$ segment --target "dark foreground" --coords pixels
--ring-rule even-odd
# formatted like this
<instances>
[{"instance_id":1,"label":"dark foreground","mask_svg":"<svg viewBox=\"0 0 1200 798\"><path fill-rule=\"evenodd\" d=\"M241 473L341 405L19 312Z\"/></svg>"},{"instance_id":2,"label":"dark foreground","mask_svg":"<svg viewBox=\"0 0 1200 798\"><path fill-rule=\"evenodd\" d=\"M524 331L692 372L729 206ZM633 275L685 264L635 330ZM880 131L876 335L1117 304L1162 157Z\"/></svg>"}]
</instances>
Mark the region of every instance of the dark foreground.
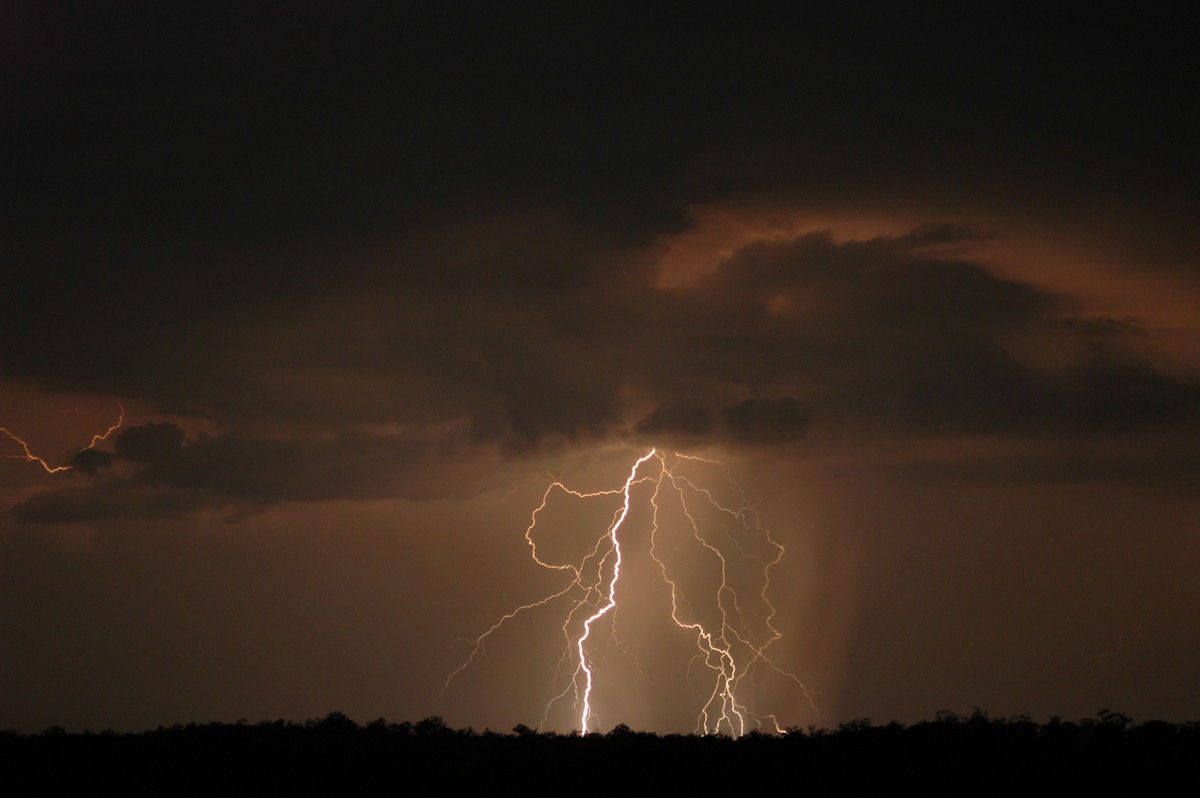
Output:
<instances>
[{"instance_id":1,"label":"dark foreground","mask_svg":"<svg viewBox=\"0 0 1200 798\"><path fill-rule=\"evenodd\" d=\"M96 733L70 734L54 728L35 736L0 732L0 789L9 795L51 794L64 789L136 794L379 794L515 787L523 793L613 794L643 784L658 791L746 789L824 795L916 787L928 794L996 794L1058 787L1106 795L1149 786L1194 793L1200 786L1200 723L1131 722L1125 715L1108 712L1076 723L1057 720L1038 725L1027 718L997 720L978 712L967 718L944 714L930 722L876 726L861 720L830 730L794 730L783 736L754 734L738 739L639 733L622 726L607 734L573 735L540 734L520 725L510 734L451 729L434 717L415 724L375 721L362 727L339 713L305 723L275 722L175 726L137 734Z\"/></svg>"}]
</instances>

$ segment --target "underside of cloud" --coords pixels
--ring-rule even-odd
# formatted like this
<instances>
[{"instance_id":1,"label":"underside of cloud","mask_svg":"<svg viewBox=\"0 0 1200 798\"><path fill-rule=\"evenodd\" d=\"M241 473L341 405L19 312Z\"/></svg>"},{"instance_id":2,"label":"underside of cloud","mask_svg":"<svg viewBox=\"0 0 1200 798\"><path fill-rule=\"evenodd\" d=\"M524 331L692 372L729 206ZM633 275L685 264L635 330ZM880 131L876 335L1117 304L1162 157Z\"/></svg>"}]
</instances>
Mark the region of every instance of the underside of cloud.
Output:
<instances>
[{"instance_id":1,"label":"underside of cloud","mask_svg":"<svg viewBox=\"0 0 1200 798\"><path fill-rule=\"evenodd\" d=\"M82 451L71 486L35 494L16 507L16 517L27 521L180 512L199 506L434 495L440 489L427 474L453 459L458 467L489 452L521 458L605 441L655 441L684 446L803 447L811 431L835 420L851 436L859 425L895 436L995 436L1006 438L1126 436L1195 424L1200 406L1200 380L1147 358L1145 327L1138 320L1080 316L1070 297L998 274L969 252L986 237L959 225L929 224L902 235L839 241L827 230L749 243L730 252L714 271L673 289L657 287L652 259L541 246L544 215L524 226L516 215L505 230L505 251L526 251L525 280L511 284L485 279L493 265L486 245L446 239L420 249L422 257L454 262L462 283L410 285L403 249L389 268L375 267L379 285L368 292L351 286L326 298L283 302L284 311L251 322L211 323L194 317L158 318L159 336L114 339L119 328L98 327L94 334L111 346L113 374L161 359L159 339L207 335L211 352L137 383L142 395L163 408L188 406L229 426L223 434L190 436L172 422L147 423L121 431L110 451ZM584 242L591 234L563 222L555 235ZM408 429L406 434L372 432L383 424ZM571 270L572 280L536 278Z\"/></svg>"},{"instance_id":2,"label":"underside of cloud","mask_svg":"<svg viewBox=\"0 0 1200 798\"><path fill-rule=\"evenodd\" d=\"M639 437L652 441L670 441L686 444L721 442L728 444L768 445L789 443L803 437L808 427L810 411L792 396L787 396L777 399L751 399L715 410L699 403L683 400L665 402L635 424L632 431Z\"/></svg>"}]
</instances>

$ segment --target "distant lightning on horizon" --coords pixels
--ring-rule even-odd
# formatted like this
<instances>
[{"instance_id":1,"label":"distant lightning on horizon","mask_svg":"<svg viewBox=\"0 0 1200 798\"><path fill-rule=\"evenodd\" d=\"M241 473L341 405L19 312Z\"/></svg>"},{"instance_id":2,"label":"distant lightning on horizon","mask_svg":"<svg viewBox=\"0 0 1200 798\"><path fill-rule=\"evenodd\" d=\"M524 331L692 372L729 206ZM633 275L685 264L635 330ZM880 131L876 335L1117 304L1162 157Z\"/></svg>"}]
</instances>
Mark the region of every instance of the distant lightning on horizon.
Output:
<instances>
[{"instance_id":1,"label":"distant lightning on horizon","mask_svg":"<svg viewBox=\"0 0 1200 798\"><path fill-rule=\"evenodd\" d=\"M776 608L767 596L772 568L779 563L785 550L759 522L755 511L722 462L651 449L635 461L621 487L591 492L576 491L554 478L532 513L525 535L534 564L569 575L569 582L560 590L511 610L468 644L472 647L465 661L447 676L443 690L476 660L486 641L515 617L564 599L571 602L561 627L565 643L554 680L566 679L561 690L552 686L543 726L553 705L568 701L578 714L579 731L586 735L598 727L595 678L603 629L622 652L629 654L618 635L616 621L623 589L622 575L629 515L643 494L650 517L648 552L670 597L669 621L692 638L695 648L686 676L694 686L693 670L699 671L702 684L695 730L699 734L726 733L736 737L765 726L776 733L785 731L776 716L755 708L756 672L766 668L793 682L818 717L820 712L798 677L776 664L767 651L782 636L775 625ZM611 497L620 501L605 529L578 562L556 562L540 553L536 533L539 517L558 493L573 501ZM719 500L716 485L705 487L704 476L713 470L720 475L721 487L736 497L735 507ZM703 561L699 576L686 574L679 553L685 546L692 561ZM667 542L666 526L684 528ZM678 518L663 518L672 511Z\"/></svg>"},{"instance_id":2,"label":"distant lightning on horizon","mask_svg":"<svg viewBox=\"0 0 1200 798\"><path fill-rule=\"evenodd\" d=\"M27 441L17 435L5 427L0 427L0 432L4 433L7 437L22 447L23 453L19 454L5 454L4 457L12 459L19 459L40 465L47 474L54 474L73 469L71 464L52 466L42 457L33 453ZM125 414L125 409L120 399L117 403L119 412L117 421L104 432L93 435L89 444L78 451L82 452L91 450L100 442L106 440L123 425Z\"/></svg>"}]
</instances>

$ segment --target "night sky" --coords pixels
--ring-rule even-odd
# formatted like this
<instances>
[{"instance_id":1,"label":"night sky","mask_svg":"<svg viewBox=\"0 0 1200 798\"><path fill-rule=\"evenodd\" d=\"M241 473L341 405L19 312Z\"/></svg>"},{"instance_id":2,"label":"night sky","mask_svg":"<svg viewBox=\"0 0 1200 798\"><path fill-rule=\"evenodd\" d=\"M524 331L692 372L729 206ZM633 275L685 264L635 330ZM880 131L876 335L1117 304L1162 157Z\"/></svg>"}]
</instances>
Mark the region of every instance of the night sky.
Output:
<instances>
[{"instance_id":1,"label":"night sky","mask_svg":"<svg viewBox=\"0 0 1200 798\"><path fill-rule=\"evenodd\" d=\"M474 638L513 608L561 589L563 576L534 566L523 534L553 478L584 491L617 488L649 447L724 461L785 555L769 574L780 633L770 656L805 684L764 677L756 698L786 725L928 719L940 710L1080 718L1110 707L1139 719L1200 720L1200 163L1193 20L1169 9L1068 4L949 12L932 4L860 4L850 11L739 5L701 14L696 7L372 3L98 4L15 1L0 8L0 428L0 645L0 729L138 730L176 722L350 715L502 729L541 723L563 644L562 606L519 616L440 694ZM691 732L703 677L674 663L670 636L627 612L615 623L619 640L639 640L639 673L612 679L598 708L599 725ZM592 510L564 501L545 540L594 520ZM615 663L631 656L614 642L596 656Z\"/></svg>"}]
</instances>

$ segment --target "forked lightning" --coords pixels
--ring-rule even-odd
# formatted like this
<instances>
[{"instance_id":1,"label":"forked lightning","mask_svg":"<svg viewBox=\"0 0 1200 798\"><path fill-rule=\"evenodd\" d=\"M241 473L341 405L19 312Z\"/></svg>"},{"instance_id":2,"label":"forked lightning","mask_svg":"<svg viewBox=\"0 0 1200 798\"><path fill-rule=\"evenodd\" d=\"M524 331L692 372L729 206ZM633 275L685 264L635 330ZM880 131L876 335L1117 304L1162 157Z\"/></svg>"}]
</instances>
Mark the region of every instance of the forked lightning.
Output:
<instances>
[{"instance_id":1,"label":"forked lightning","mask_svg":"<svg viewBox=\"0 0 1200 798\"><path fill-rule=\"evenodd\" d=\"M51 466L43 457L33 454L27 442L5 427L0 427L0 431L13 441L22 447L23 454L6 454L5 457L15 459L21 459L40 465L49 475L69 470L73 468L70 464ZM88 445L79 451L87 451L93 448L100 442L105 440L123 425L125 414L125 409L122 403L118 400L119 415L118 420L104 432L94 435Z\"/></svg>"},{"instance_id":2,"label":"forked lightning","mask_svg":"<svg viewBox=\"0 0 1200 798\"><path fill-rule=\"evenodd\" d=\"M558 671L568 678L566 686L549 701L547 712L559 701L570 701L578 713L580 732L586 734L596 729L598 721L594 707L596 658L601 644L597 629L603 624L617 640L615 617L622 593L623 538L637 533L627 524L638 494L649 494L649 553L670 595L670 621L694 639L695 651L689 673L698 666L706 673L696 723L697 734L725 733L736 737L758 728L784 732L775 715L758 712L754 706L755 672L767 668L792 681L816 714L820 715L800 680L771 659L767 651L781 636L774 623L776 610L767 595L772 570L785 551L760 524L755 512L723 463L703 458L651 449L634 462L622 486L609 490L580 493L555 478L547 488L524 533L534 562L542 568L561 571L571 578L561 590L511 610L473 640L466 660L447 677L444 689L475 660L487 640L517 615L547 606L559 599L571 599L562 627L566 643ZM554 562L540 554L535 533L539 519L556 492L577 501L610 496L621 500L607 527L579 562ZM713 574L705 591L696 587L697 575L684 573L673 557L685 544L693 547L692 559L708 560L697 571ZM720 475L720 490L735 497L736 507L721 503L718 486L706 487L701 477L714 472ZM673 525L685 527L683 533L663 542L669 510L681 516Z\"/></svg>"}]
</instances>

